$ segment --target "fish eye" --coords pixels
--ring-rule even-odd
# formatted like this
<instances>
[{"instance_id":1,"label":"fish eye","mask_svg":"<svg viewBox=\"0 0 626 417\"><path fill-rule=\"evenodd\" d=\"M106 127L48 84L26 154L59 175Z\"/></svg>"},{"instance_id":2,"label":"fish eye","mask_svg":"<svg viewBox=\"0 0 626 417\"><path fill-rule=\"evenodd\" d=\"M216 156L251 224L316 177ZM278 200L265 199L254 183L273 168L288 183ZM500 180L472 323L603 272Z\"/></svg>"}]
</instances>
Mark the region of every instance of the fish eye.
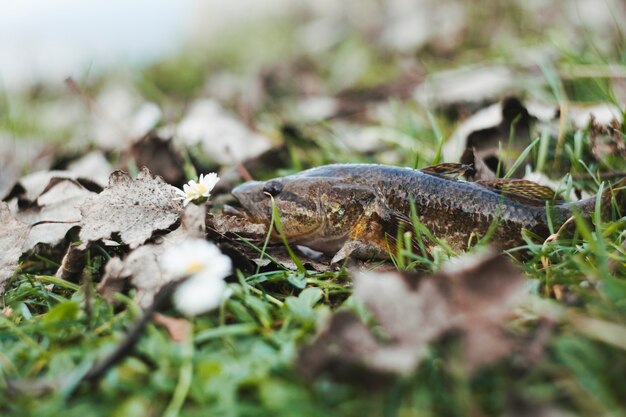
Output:
<instances>
[{"instance_id":1,"label":"fish eye","mask_svg":"<svg viewBox=\"0 0 626 417\"><path fill-rule=\"evenodd\" d=\"M272 196L277 196L282 191L283 187L282 183L281 183L277 181L268 181L263 188L263 192L271 195Z\"/></svg>"}]
</instances>

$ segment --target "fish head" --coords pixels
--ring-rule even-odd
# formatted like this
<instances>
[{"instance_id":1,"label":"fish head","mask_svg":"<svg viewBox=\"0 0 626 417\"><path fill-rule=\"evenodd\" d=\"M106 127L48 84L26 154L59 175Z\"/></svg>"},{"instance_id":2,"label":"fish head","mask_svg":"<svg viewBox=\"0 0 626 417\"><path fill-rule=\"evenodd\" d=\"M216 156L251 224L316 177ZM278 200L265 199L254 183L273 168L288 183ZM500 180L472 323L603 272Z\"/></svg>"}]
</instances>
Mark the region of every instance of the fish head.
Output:
<instances>
[{"instance_id":1,"label":"fish head","mask_svg":"<svg viewBox=\"0 0 626 417\"><path fill-rule=\"evenodd\" d=\"M271 223L273 207L277 210L285 237L291 242L303 245L322 252L331 253L339 249L368 205L372 195L371 189L346 182L344 178L324 177L310 177L294 175L265 181L249 181L235 188L232 192L241 207L237 209L238 215L243 216L250 222L263 224L269 227ZM276 235L274 240L278 240Z\"/></svg>"},{"instance_id":2,"label":"fish head","mask_svg":"<svg viewBox=\"0 0 626 417\"><path fill-rule=\"evenodd\" d=\"M235 188L232 193L240 205L239 214L244 216L248 221L269 226L272 221L272 214L275 207L279 216L283 232L286 238L291 240L304 239L308 236L319 234L323 226L323 217L319 202L319 193L323 185L320 181L303 178L293 181L289 176L265 181L249 181Z\"/></svg>"}]
</instances>

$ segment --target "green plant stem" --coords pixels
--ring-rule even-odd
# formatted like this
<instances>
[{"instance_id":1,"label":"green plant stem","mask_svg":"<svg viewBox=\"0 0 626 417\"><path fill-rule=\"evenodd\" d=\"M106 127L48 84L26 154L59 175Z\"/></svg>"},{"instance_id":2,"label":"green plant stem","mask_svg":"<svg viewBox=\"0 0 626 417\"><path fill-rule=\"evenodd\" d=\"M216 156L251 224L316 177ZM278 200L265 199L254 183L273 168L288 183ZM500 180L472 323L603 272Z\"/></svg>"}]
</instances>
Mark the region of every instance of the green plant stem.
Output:
<instances>
[{"instance_id":1,"label":"green plant stem","mask_svg":"<svg viewBox=\"0 0 626 417\"><path fill-rule=\"evenodd\" d=\"M193 357L194 349L193 340L191 336L192 332L189 333L191 334L187 337L182 346L184 355L184 361L180 369L178 382L171 400L166 409L162 417L177 417L184 403L190 388L193 375Z\"/></svg>"}]
</instances>

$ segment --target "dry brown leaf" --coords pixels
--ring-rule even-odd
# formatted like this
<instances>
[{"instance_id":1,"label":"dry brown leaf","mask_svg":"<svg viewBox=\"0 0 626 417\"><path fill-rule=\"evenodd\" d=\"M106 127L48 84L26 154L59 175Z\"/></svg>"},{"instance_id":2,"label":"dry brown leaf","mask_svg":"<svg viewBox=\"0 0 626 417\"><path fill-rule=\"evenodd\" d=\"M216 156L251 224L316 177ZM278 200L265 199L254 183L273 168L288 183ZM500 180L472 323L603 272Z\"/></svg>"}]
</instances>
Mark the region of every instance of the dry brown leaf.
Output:
<instances>
[{"instance_id":1,"label":"dry brown leaf","mask_svg":"<svg viewBox=\"0 0 626 417\"><path fill-rule=\"evenodd\" d=\"M138 166L146 166L153 173L162 177L167 182L171 184L177 184L185 182L185 174L183 169L184 161L180 152L175 148L172 140L160 137L154 134L148 134L140 140L132 144L128 150L129 156L133 158L135 162Z\"/></svg>"},{"instance_id":2,"label":"dry brown leaf","mask_svg":"<svg viewBox=\"0 0 626 417\"><path fill-rule=\"evenodd\" d=\"M425 351L425 345L417 352L413 346L394 343L385 343L376 338L365 324L353 313L346 311L340 311L331 317L330 322L314 342L301 350L297 360L297 369L302 376L311 380L326 371L330 371L337 380L355 381L371 387L375 387L385 383L391 376L399 374L409 374L414 370Z\"/></svg>"},{"instance_id":3,"label":"dry brown leaf","mask_svg":"<svg viewBox=\"0 0 626 417\"><path fill-rule=\"evenodd\" d=\"M148 170L143 168L136 179L132 179L129 175L122 171L116 171L112 173L109 182L109 186L98 195L87 200L79 207L82 215L80 238L84 245L92 241L111 238L113 234L119 233L122 242L128 245L132 249L138 247L151 237L157 231L165 230L173 225L179 220L182 210L182 205L173 199L176 197L175 188L167 184L159 177L153 177Z\"/></svg>"},{"instance_id":4,"label":"dry brown leaf","mask_svg":"<svg viewBox=\"0 0 626 417\"><path fill-rule=\"evenodd\" d=\"M0 200L4 200L14 186L18 182L25 169L31 172L48 169L53 162L56 147L44 139L34 138L16 137L10 134L5 129L0 132L0 164L2 175L0 175Z\"/></svg>"},{"instance_id":5,"label":"dry brown leaf","mask_svg":"<svg viewBox=\"0 0 626 417\"><path fill-rule=\"evenodd\" d=\"M25 223L32 225L39 222L68 222L66 223L44 223L33 226L24 247L24 251L32 250L37 244L43 244L55 246L62 241L70 229L79 225L81 217L78 207L81 203L94 194L85 188L75 180L60 178L53 178L46 189L37 199L34 205L17 211L16 217Z\"/></svg>"},{"instance_id":6,"label":"dry brown leaf","mask_svg":"<svg viewBox=\"0 0 626 417\"><path fill-rule=\"evenodd\" d=\"M153 313L152 317L153 317L154 322L165 328L169 335L171 339L175 342L183 342L191 336L192 330L192 325L188 320L184 319L179 319L168 316L158 313Z\"/></svg>"},{"instance_id":7,"label":"dry brown leaf","mask_svg":"<svg viewBox=\"0 0 626 417\"><path fill-rule=\"evenodd\" d=\"M511 69L504 66L478 67L474 66L436 73L429 77L415 89L414 98L422 104L433 105L440 107L473 103L481 104L497 98L514 90L519 84L519 80Z\"/></svg>"},{"instance_id":8,"label":"dry brown leaf","mask_svg":"<svg viewBox=\"0 0 626 417\"><path fill-rule=\"evenodd\" d=\"M14 273L17 267L20 258L23 252L22 248L28 236L30 228L28 225L14 218L10 212L8 205L4 202L0 202L0 294L4 289L5 283Z\"/></svg>"},{"instance_id":9,"label":"dry brown leaf","mask_svg":"<svg viewBox=\"0 0 626 417\"><path fill-rule=\"evenodd\" d=\"M495 179L496 177L495 171L490 168L483 159L475 155L475 149L472 147L465 150L459 161L462 164L470 166L474 169L469 172L465 174L468 180L473 181L488 180Z\"/></svg>"},{"instance_id":10,"label":"dry brown leaf","mask_svg":"<svg viewBox=\"0 0 626 417\"><path fill-rule=\"evenodd\" d=\"M355 323L356 317L346 318L344 313L338 318L333 318L329 326L312 345L303 349L298 360L299 367L305 376L314 376L327 371L337 377L336 370L340 368L344 378L347 369L361 374L365 369L375 374L410 374L415 370L429 344L446 334L453 332L462 335L468 366L472 369L499 359L512 349L511 341L504 335L502 325L523 293L524 279L519 270L504 256L489 253L457 267L447 267L430 277L407 274L361 272L355 274L354 296L365 304L381 327L377 328L387 339L376 338L361 322Z\"/></svg>"},{"instance_id":11,"label":"dry brown leaf","mask_svg":"<svg viewBox=\"0 0 626 417\"><path fill-rule=\"evenodd\" d=\"M67 168L68 171L73 173L80 178L87 178L103 188L107 185L109 176L113 170L112 166L101 151L93 151L70 163ZM140 163L139 166L143 166Z\"/></svg>"},{"instance_id":12,"label":"dry brown leaf","mask_svg":"<svg viewBox=\"0 0 626 417\"><path fill-rule=\"evenodd\" d=\"M21 178L11 189L9 193L3 198L6 201L16 198L21 206L26 206L34 203L41 194L45 192L54 178L65 179L72 179L78 181L81 185L90 190L98 191L102 188L96 182L88 178L79 177L76 173L70 171L56 170L51 171L41 171L33 173Z\"/></svg>"},{"instance_id":13,"label":"dry brown leaf","mask_svg":"<svg viewBox=\"0 0 626 417\"><path fill-rule=\"evenodd\" d=\"M155 294L166 284L171 280L171 276L164 272L159 261L163 253L170 247L191 238L204 236L204 218L205 206L187 205L181 220L181 226L174 231L159 238L158 242L141 246L133 251L123 260L117 257L110 259L105 268L105 273L98 287L98 292L110 298L111 294L121 290L126 279L130 278L131 284L138 289L135 299L140 306L147 307L152 303Z\"/></svg>"},{"instance_id":14,"label":"dry brown leaf","mask_svg":"<svg viewBox=\"0 0 626 417\"><path fill-rule=\"evenodd\" d=\"M213 100L203 99L193 103L188 112L178 125L177 136L188 146L200 145L206 154L219 164L231 164L241 162L259 155L271 147L271 141L266 137L250 130L235 117L222 108L220 104Z\"/></svg>"},{"instance_id":15,"label":"dry brown leaf","mask_svg":"<svg viewBox=\"0 0 626 417\"><path fill-rule=\"evenodd\" d=\"M490 170L495 173L500 164L500 175L504 174L513 164L519 155L530 143L533 118L520 100L515 97L508 97L501 102L477 112L459 126L443 149L445 161L456 162L461 161L463 153L468 149L473 149L475 163L479 160ZM517 175L523 175L524 166L520 166Z\"/></svg>"},{"instance_id":16,"label":"dry brown leaf","mask_svg":"<svg viewBox=\"0 0 626 417\"><path fill-rule=\"evenodd\" d=\"M129 277L131 273L126 270L124 261L118 257L113 257L106 263L103 276L97 288L98 293L112 303L114 294L122 291L125 282Z\"/></svg>"}]
</instances>

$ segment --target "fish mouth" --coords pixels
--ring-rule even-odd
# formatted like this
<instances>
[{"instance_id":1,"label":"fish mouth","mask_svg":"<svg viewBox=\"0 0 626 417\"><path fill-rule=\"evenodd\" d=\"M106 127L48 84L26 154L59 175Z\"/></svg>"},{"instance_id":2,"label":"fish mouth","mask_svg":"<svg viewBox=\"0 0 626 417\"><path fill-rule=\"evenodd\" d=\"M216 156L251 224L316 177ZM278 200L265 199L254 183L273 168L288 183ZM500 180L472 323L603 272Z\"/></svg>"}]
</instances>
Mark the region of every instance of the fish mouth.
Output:
<instances>
[{"instance_id":1,"label":"fish mouth","mask_svg":"<svg viewBox=\"0 0 626 417\"><path fill-rule=\"evenodd\" d=\"M223 206L224 213L230 215L242 218L252 222L259 223L265 221L261 207L269 197L262 193L263 183L258 181L249 181L234 188L231 193L233 199Z\"/></svg>"},{"instance_id":2,"label":"fish mouth","mask_svg":"<svg viewBox=\"0 0 626 417\"><path fill-rule=\"evenodd\" d=\"M232 216L246 219L250 217L246 210L242 207L238 201L237 202L226 204L223 207L223 212L224 214Z\"/></svg>"}]
</instances>

